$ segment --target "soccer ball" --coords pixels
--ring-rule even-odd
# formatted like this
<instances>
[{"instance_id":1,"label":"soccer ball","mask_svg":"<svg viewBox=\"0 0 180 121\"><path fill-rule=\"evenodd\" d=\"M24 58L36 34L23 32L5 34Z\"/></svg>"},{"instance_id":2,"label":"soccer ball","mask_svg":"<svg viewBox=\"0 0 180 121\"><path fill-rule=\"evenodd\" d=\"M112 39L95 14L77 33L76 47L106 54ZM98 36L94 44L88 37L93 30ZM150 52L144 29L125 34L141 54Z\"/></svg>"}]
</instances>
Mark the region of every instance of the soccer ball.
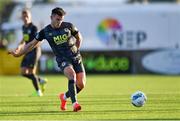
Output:
<instances>
[{"instance_id":1,"label":"soccer ball","mask_svg":"<svg viewBox=\"0 0 180 121\"><path fill-rule=\"evenodd\" d=\"M146 96L143 92L139 91L136 92L131 95L131 103L136 107L140 107L144 106L145 102L147 101L147 97Z\"/></svg>"}]
</instances>

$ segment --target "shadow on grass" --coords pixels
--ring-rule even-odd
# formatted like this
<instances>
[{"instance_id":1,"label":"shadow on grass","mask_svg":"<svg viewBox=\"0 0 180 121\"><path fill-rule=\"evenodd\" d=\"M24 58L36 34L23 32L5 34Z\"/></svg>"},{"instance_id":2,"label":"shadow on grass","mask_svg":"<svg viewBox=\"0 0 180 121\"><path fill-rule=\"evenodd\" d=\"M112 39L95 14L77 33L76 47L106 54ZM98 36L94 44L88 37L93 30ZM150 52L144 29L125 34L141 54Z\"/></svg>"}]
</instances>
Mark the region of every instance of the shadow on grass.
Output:
<instances>
[{"instance_id":1,"label":"shadow on grass","mask_svg":"<svg viewBox=\"0 0 180 121\"><path fill-rule=\"evenodd\" d=\"M47 115L45 116L50 115L76 115L80 114L80 115L84 114L87 115L102 114L119 113L134 113L149 112L149 110L148 110L142 109L144 110L103 110L93 111L95 110L89 111L83 110L79 112L67 111L33 111L21 112L23 111L19 112L21 111L17 112L0 112L0 116L29 116L29 115L31 116L36 115L34 116L41 115ZM179 111L180 113L180 109L163 109L165 110L161 109L162 110L158 109L160 110L154 109L156 110L151 110L151 112L159 111L162 112L167 112L171 111L175 112Z\"/></svg>"}]
</instances>

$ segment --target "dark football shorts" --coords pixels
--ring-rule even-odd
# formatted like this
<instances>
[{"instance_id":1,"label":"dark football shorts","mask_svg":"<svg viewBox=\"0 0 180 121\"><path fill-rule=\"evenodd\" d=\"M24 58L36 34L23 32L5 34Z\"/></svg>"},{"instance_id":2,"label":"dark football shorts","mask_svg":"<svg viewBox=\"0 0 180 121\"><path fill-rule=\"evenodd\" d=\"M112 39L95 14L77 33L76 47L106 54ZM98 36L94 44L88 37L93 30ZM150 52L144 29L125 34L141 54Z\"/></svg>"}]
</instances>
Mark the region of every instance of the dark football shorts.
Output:
<instances>
[{"instance_id":1,"label":"dark football shorts","mask_svg":"<svg viewBox=\"0 0 180 121\"><path fill-rule=\"evenodd\" d=\"M82 59L75 60L73 61L69 61L66 59L57 59L58 66L62 72L63 72L66 67L68 66L72 66L76 73L84 72L85 71L84 66L82 62Z\"/></svg>"},{"instance_id":2,"label":"dark football shorts","mask_svg":"<svg viewBox=\"0 0 180 121\"><path fill-rule=\"evenodd\" d=\"M34 68L37 64L38 63L37 56L37 52L36 51L32 51L28 53L23 57L23 59L21 63L21 67L32 68Z\"/></svg>"}]
</instances>

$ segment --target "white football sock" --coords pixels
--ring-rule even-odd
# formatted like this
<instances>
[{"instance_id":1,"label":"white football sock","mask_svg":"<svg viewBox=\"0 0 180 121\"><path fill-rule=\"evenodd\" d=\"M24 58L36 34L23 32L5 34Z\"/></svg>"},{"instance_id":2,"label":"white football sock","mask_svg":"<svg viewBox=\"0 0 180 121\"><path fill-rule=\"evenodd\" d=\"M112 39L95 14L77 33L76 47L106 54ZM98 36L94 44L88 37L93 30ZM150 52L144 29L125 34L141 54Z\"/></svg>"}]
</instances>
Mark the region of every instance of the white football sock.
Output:
<instances>
[{"instance_id":1,"label":"white football sock","mask_svg":"<svg viewBox=\"0 0 180 121\"><path fill-rule=\"evenodd\" d=\"M43 95L41 91L42 90L38 90L37 92L39 96L42 96Z\"/></svg>"},{"instance_id":2,"label":"white football sock","mask_svg":"<svg viewBox=\"0 0 180 121\"><path fill-rule=\"evenodd\" d=\"M63 98L65 100L67 100L67 98L65 94L65 92Z\"/></svg>"}]
</instances>

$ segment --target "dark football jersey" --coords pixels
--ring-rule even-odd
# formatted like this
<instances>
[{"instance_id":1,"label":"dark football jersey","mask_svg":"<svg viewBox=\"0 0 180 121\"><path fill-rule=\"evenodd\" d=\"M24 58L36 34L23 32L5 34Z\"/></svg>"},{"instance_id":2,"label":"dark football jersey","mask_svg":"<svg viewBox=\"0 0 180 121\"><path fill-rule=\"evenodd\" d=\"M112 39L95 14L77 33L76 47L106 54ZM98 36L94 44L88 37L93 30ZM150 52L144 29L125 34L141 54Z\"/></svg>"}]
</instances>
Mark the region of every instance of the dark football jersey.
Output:
<instances>
[{"instance_id":1,"label":"dark football jersey","mask_svg":"<svg viewBox=\"0 0 180 121\"><path fill-rule=\"evenodd\" d=\"M32 23L31 23L27 26L22 25L24 26L22 26L23 34L23 40L24 40L26 44L32 41L35 37L37 33L37 27ZM36 48L32 50L32 51L36 51Z\"/></svg>"},{"instance_id":2,"label":"dark football jersey","mask_svg":"<svg viewBox=\"0 0 180 121\"><path fill-rule=\"evenodd\" d=\"M36 48L29 52L24 56L22 61L21 63L21 67L23 67L34 68L36 65L39 57L41 53L41 52L40 48L37 48L36 46ZM23 32L23 39L26 44L32 41L35 37L37 33L37 28L33 23L29 23L31 24L28 24L28 26L24 26L24 24L22 28Z\"/></svg>"},{"instance_id":3,"label":"dark football jersey","mask_svg":"<svg viewBox=\"0 0 180 121\"><path fill-rule=\"evenodd\" d=\"M37 33L37 27L32 23L30 23L27 27L23 25L22 29L23 31L23 40L24 40L26 44L32 41L35 37Z\"/></svg>"},{"instance_id":4,"label":"dark football jersey","mask_svg":"<svg viewBox=\"0 0 180 121\"><path fill-rule=\"evenodd\" d=\"M50 24L48 25L43 29L39 32L35 38L36 40L41 41L44 39L46 39L48 42L53 51L57 58L61 59L62 58L71 59L75 57L79 54L79 51L75 45L75 40L73 36L75 36L78 32L77 28L71 23L67 22L62 22L60 28L54 29Z\"/></svg>"}]
</instances>

